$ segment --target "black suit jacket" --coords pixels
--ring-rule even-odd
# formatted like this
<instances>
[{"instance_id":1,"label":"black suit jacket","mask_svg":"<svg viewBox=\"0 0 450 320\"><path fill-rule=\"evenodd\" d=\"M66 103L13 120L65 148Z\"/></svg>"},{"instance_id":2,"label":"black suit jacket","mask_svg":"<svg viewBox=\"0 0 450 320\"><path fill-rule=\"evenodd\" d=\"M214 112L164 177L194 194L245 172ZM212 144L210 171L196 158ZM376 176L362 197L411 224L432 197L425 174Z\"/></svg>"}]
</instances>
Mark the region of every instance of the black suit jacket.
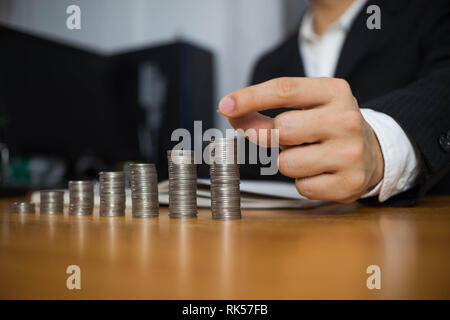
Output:
<instances>
[{"instance_id":1,"label":"black suit jacket","mask_svg":"<svg viewBox=\"0 0 450 320\"><path fill-rule=\"evenodd\" d=\"M417 187L391 198L383 205L413 205L418 198L439 182L438 192L450 192L450 176L448 172L450 168L450 1L393 0L369 1L354 21L343 46L334 77L346 79L350 84L354 95L359 102L361 108L369 108L386 113L397 121L409 137L419 152L423 172ZM289 37L278 47L261 58L255 66L252 79L252 83L259 83L276 77L300 77L305 76L298 45L298 31ZM366 25L367 18L366 7L376 3L381 9L381 30L369 30ZM278 109L264 113L274 116L284 110ZM374 204L378 201L374 198L363 201ZM243 176L250 172L248 168L244 168Z\"/></svg>"}]
</instances>

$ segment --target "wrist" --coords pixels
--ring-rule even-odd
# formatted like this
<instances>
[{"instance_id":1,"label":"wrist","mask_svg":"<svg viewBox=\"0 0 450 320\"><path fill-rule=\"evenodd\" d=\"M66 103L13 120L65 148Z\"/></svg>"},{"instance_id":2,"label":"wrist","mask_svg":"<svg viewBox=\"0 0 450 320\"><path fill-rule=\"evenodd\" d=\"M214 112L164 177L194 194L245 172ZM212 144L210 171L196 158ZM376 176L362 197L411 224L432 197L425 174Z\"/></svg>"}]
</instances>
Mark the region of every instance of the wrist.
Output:
<instances>
[{"instance_id":1,"label":"wrist","mask_svg":"<svg viewBox=\"0 0 450 320\"><path fill-rule=\"evenodd\" d=\"M369 180L369 185L367 189L368 190L374 187L383 179L384 173L384 160L382 150L379 142L377 137L375 133L369 124L366 125L370 128L370 142L371 156L370 160L372 169L371 176Z\"/></svg>"}]
</instances>

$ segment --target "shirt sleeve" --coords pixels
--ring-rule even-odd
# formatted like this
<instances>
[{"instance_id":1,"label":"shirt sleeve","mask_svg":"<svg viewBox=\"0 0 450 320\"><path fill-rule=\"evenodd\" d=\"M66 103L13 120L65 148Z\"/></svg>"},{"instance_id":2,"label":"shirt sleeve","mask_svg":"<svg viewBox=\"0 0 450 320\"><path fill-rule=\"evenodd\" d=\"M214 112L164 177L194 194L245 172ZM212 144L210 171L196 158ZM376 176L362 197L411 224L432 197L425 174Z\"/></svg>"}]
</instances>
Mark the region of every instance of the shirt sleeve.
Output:
<instances>
[{"instance_id":1,"label":"shirt sleeve","mask_svg":"<svg viewBox=\"0 0 450 320\"><path fill-rule=\"evenodd\" d=\"M364 194L361 198L366 198L378 195L378 200L382 202L399 193L406 191L414 186L421 171L418 154L407 135L396 121L387 114L370 109L361 108L360 110L365 120L372 128L379 142L382 152L384 160L384 175L382 180L373 188Z\"/></svg>"}]
</instances>

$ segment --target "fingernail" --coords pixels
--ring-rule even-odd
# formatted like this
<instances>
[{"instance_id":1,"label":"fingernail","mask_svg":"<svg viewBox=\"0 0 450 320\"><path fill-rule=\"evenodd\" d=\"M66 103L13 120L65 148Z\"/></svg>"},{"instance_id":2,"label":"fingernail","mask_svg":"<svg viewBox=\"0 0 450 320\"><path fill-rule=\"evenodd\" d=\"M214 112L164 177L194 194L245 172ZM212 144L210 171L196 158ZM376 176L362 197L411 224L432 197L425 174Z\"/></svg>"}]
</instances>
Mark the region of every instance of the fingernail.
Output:
<instances>
[{"instance_id":1,"label":"fingernail","mask_svg":"<svg viewBox=\"0 0 450 320\"><path fill-rule=\"evenodd\" d=\"M224 115L228 115L232 113L234 111L235 107L235 103L233 99L227 96L222 99L219 104L219 108L220 112L224 114Z\"/></svg>"}]
</instances>

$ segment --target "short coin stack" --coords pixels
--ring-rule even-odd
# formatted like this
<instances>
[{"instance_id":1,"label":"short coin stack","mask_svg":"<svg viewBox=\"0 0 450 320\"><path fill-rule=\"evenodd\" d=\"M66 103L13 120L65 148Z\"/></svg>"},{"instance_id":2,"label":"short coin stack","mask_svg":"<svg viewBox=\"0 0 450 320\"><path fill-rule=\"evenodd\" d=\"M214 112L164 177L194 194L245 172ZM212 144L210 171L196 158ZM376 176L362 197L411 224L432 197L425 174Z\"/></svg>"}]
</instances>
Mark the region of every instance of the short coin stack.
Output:
<instances>
[{"instance_id":1,"label":"short coin stack","mask_svg":"<svg viewBox=\"0 0 450 320\"><path fill-rule=\"evenodd\" d=\"M12 205L12 212L15 213L35 213L35 204L31 202L14 202Z\"/></svg>"},{"instance_id":2,"label":"short coin stack","mask_svg":"<svg viewBox=\"0 0 450 320\"><path fill-rule=\"evenodd\" d=\"M40 214L64 214L64 191L40 191Z\"/></svg>"},{"instance_id":3,"label":"short coin stack","mask_svg":"<svg viewBox=\"0 0 450 320\"><path fill-rule=\"evenodd\" d=\"M93 181L69 181L69 215L92 215L93 213L94 202Z\"/></svg>"},{"instance_id":4,"label":"short coin stack","mask_svg":"<svg viewBox=\"0 0 450 320\"><path fill-rule=\"evenodd\" d=\"M213 219L236 219L241 218L240 201L240 184L239 167L237 163L237 140L233 138L223 138L212 140L210 148L211 153L210 164L211 190L211 207Z\"/></svg>"},{"instance_id":5,"label":"short coin stack","mask_svg":"<svg viewBox=\"0 0 450 320\"><path fill-rule=\"evenodd\" d=\"M100 216L108 216L112 217L125 215L126 198L125 189L125 176L124 172L99 172L100 188Z\"/></svg>"},{"instance_id":6,"label":"short coin stack","mask_svg":"<svg viewBox=\"0 0 450 320\"><path fill-rule=\"evenodd\" d=\"M154 164L129 164L132 202L132 217L154 217L159 215L158 188L157 172Z\"/></svg>"},{"instance_id":7,"label":"short coin stack","mask_svg":"<svg viewBox=\"0 0 450 320\"><path fill-rule=\"evenodd\" d=\"M167 152L168 158L169 184L169 216L172 218L189 218L197 216L197 175L196 166L194 162L194 152L191 150L172 150Z\"/></svg>"}]
</instances>

